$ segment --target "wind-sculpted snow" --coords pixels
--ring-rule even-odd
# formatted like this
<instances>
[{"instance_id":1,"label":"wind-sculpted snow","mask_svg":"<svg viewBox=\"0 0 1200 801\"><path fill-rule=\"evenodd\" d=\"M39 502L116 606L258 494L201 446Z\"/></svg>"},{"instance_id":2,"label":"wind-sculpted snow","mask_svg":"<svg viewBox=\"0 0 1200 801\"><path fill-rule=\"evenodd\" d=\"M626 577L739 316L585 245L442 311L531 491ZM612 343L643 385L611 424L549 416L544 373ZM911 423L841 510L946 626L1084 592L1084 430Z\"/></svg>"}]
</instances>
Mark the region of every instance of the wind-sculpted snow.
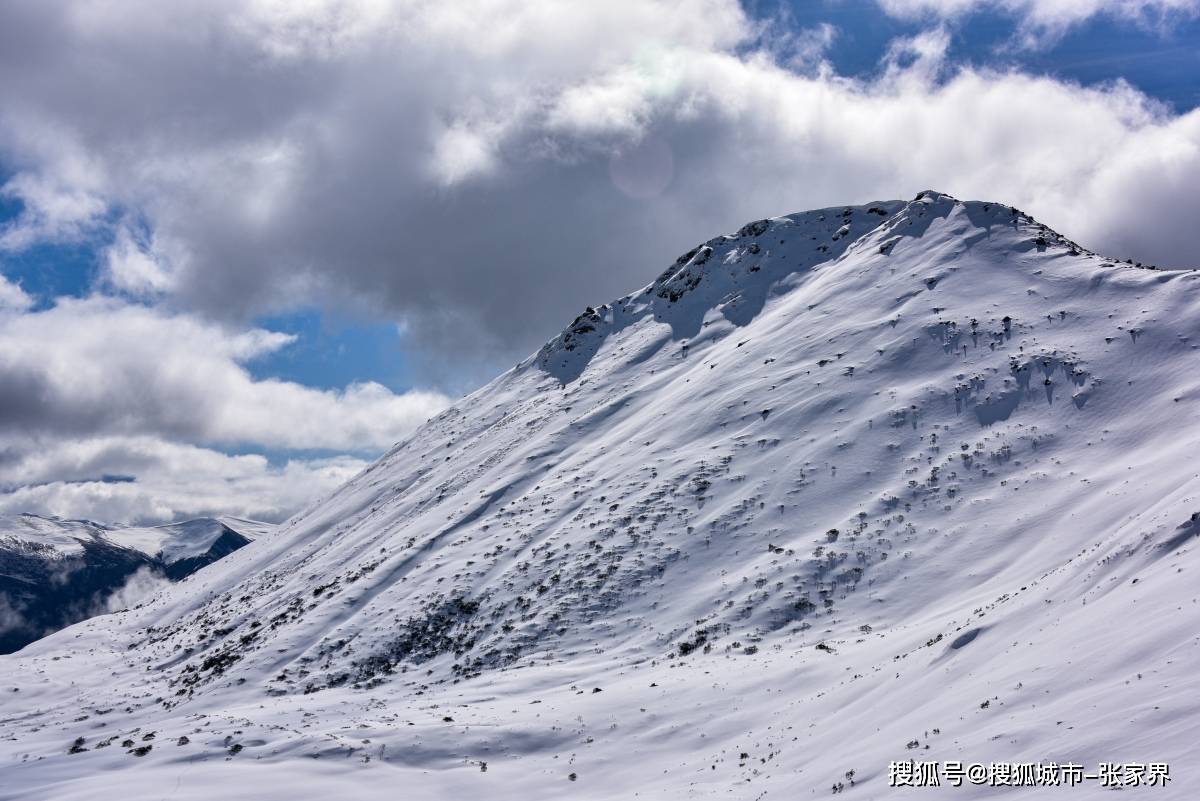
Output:
<instances>
[{"instance_id":1,"label":"wind-sculpted snow","mask_svg":"<svg viewBox=\"0 0 1200 801\"><path fill-rule=\"evenodd\" d=\"M1171 762L1174 779L1165 789L1128 788L1158 798L1188 798L1195 785L1200 624L1195 572L1200 292L1195 272L1149 270L1102 259L1010 207L926 192L913 201L829 209L756 222L690 250L641 291L586 311L536 354L438 416L331 497L141 608L83 622L0 662L6 696L1 725L6 797L83 798L98 777L126 798L313 798L787 798L836 793L889 798L888 763L911 759L989 762ZM1095 782L1059 792L1086 799L1110 792ZM971 785L946 791L974 798L996 789ZM1036 788L1008 788L1006 798L1042 796Z\"/></svg>"}]
</instances>

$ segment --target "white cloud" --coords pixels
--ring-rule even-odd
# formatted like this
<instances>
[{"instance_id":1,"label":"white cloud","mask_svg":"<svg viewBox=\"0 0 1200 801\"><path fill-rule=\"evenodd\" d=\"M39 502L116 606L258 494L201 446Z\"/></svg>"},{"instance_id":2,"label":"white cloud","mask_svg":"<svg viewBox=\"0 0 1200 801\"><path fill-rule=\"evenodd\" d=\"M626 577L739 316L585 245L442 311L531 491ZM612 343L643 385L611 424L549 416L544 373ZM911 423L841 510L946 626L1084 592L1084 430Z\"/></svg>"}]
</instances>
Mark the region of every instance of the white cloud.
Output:
<instances>
[{"instance_id":1,"label":"white cloud","mask_svg":"<svg viewBox=\"0 0 1200 801\"><path fill-rule=\"evenodd\" d=\"M249 37L259 42L264 49L276 58L286 60L307 56L332 57L368 40L389 24L393 17L388 0L251 0L234 18L234 24L241 27Z\"/></svg>"},{"instance_id":2,"label":"white cloud","mask_svg":"<svg viewBox=\"0 0 1200 801\"><path fill-rule=\"evenodd\" d=\"M32 306L35 301L19 285L12 282L0 274L0 313L13 310L22 311Z\"/></svg>"},{"instance_id":3,"label":"white cloud","mask_svg":"<svg viewBox=\"0 0 1200 801\"><path fill-rule=\"evenodd\" d=\"M485 174L494 169L496 161L491 143L496 139L492 132L475 130L465 123L459 121L441 133L435 141L430 168L436 180L444 186L450 186L471 177Z\"/></svg>"},{"instance_id":4,"label":"white cloud","mask_svg":"<svg viewBox=\"0 0 1200 801\"><path fill-rule=\"evenodd\" d=\"M21 202L22 210L15 218L0 225L0 252L21 250L40 241L74 241L80 239L98 224L106 209L106 204L100 196L72 183L49 176L30 173L18 173L0 187L0 195Z\"/></svg>"},{"instance_id":5,"label":"white cloud","mask_svg":"<svg viewBox=\"0 0 1200 801\"><path fill-rule=\"evenodd\" d=\"M101 225L108 206L106 195L110 188L105 176L103 155L89 152L70 129L71 124L28 108L19 125L6 125L7 113L0 110L0 157L9 149L11 156L4 165L10 173L0 188L0 197L19 202L22 210L15 218L0 224L0 253L19 250L41 241L79 241ZM4 100L9 100L8 93L0 89Z\"/></svg>"},{"instance_id":6,"label":"white cloud","mask_svg":"<svg viewBox=\"0 0 1200 801\"><path fill-rule=\"evenodd\" d=\"M319 449L367 454L383 451L449 402L444 395L419 391L397 394L375 383L353 384L339 391L317 389L278 379L255 379L247 365L290 345L295 337L262 329L231 327L110 297L62 298L46 310L30 311L31 300L17 287L0 279L0 513L29 512L116 522L153 523L200 515L228 514L278 521L333 490L369 463L353 455L308 456ZM213 446L236 446L242 453L225 453ZM283 455L271 461L256 451L264 450Z\"/></svg>"},{"instance_id":7,"label":"white cloud","mask_svg":"<svg viewBox=\"0 0 1200 801\"><path fill-rule=\"evenodd\" d=\"M1196 17L1200 12L1200 0L878 0L881 7L890 15L910 19L928 18L953 19L982 11L1001 12L1017 16L1021 21L1020 40L1027 46L1034 46L1059 36L1071 27L1101 15L1150 26L1161 26L1174 19Z\"/></svg>"},{"instance_id":8,"label":"white cloud","mask_svg":"<svg viewBox=\"0 0 1200 801\"><path fill-rule=\"evenodd\" d=\"M122 226L118 230L115 240L105 251L103 259L106 280L113 288L140 296L151 296L165 292L173 286L173 279L170 268L163 254L157 252L154 243L139 243L128 227Z\"/></svg>"},{"instance_id":9,"label":"white cloud","mask_svg":"<svg viewBox=\"0 0 1200 801\"><path fill-rule=\"evenodd\" d=\"M913 36L896 38L889 45L884 61L886 68L883 83L889 85L905 84L907 89L921 93L933 85L945 67L946 56L950 43L950 33L943 27L923 31Z\"/></svg>"},{"instance_id":10,"label":"white cloud","mask_svg":"<svg viewBox=\"0 0 1200 801\"><path fill-rule=\"evenodd\" d=\"M73 439L42 437L9 437L0 456L0 514L28 512L72 518L143 524L166 522L189 517L224 514L275 522L327 495L366 466L369 462L345 455L321 458L293 458L274 465L260 454L229 455L219 451L149 436L103 436Z\"/></svg>"},{"instance_id":11,"label":"white cloud","mask_svg":"<svg viewBox=\"0 0 1200 801\"><path fill-rule=\"evenodd\" d=\"M445 396L417 390L398 395L376 383L353 384L340 391L317 389L278 379L254 379L245 363L291 344L293 336L259 329L239 330L110 298L95 296L84 299L61 299L47 310L0 317L0 425L7 431L136 434L150 433L189 441L275 448L308 449L323 448L367 452L383 450L447 403Z\"/></svg>"},{"instance_id":12,"label":"white cloud","mask_svg":"<svg viewBox=\"0 0 1200 801\"><path fill-rule=\"evenodd\" d=\"M799 30L794 36L790 37L788 58L791 65L802 67L820 63L839 35L839 30L830 23L821 23L815 26Z\"/></svg>"},{"instance_id":13,"label":"white cloud","mask_svg":"<svg viewBox=\"0 0 1200 801\"><path fill-rule=\"evenodd\" d=\"M22 628L25 624L25 618L22 610L12 604L7 593L0 595L0 634L4 634L12 630Z\"/></svg>"},{"instance_id":14,"label":"white cloud","mask_svg":"<svg viewBox=\"0 0 1200 801\"><path fill-rule=\"evenodd\" d=\"M110 613L132 608L158 591L171 585L170 581L150 568L143 565L132 574L123 585L106 598L99 613Z\"/></svg>"}]
</instances>

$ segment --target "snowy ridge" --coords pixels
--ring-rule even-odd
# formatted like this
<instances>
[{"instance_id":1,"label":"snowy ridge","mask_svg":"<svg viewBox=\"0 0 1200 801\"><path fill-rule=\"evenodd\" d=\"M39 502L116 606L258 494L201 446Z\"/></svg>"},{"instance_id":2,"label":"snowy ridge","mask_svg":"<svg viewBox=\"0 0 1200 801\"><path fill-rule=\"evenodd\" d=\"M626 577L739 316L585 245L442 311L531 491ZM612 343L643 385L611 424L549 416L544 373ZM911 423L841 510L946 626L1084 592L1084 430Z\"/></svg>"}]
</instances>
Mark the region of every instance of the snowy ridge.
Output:
<instances>
[{"instance_id":1,"label":"snowy ridge","mask_svg":"<svg viewBox=\"0 0 1200 801\"><path fill-rule=\"evenodd\" d=\"M102 524L80 520L64 520L28 514L0 517L0 547L8 548L21 546L36 549L46 554L47 558L58 559L83 553L84 548L80 540L103 538L107 530Z\"/></svg>"},{"instance_id":2,"label":"snowy ridge","mask_svg":"<svg viewBox=\"0 0 1200 801\"><path fill-rule=\"evenodd\" d=\"M68 520L31 514L0 516L0 547L24 547L44 552L51 558L62 558L83 553L86 540L98 540L119 548L134 550L168 565L207 553L219 538L232 534L246 541L261 536L272 529L273 525L236 518L199 518L176 523L150 527L112 526L85 520Z\"/></svg>"},{"instance_id":3,"label":"snowy ridge","mask_svg":"<svg viewBox=\"0 0 1200 801\"><path fill-rule=\"evenodd\" d=\"M121 546L137 550L162 562L167 565L206 554L220 538L232 535L243 540L242 544L270 529L270 525L231 518L198 518L177 523L151 527L130 527L111 530L106 534L107 539Z\"/></svg>"},{"instance_id":4,"label":"snowy ridge","mask_svg":"<svg viewBox=\"0 0 1200 801\"><path fill-rule=\"evenodd\" d=\"M23 514L0 517L0 653L9 653L50 632L87 617L107 611L112 604L125 605L115 594L138 576L143 578L144 589L149 590L155 577L178 580L237 549L269 530L270 525L235 519L202 518L158 527L113 527L91 521Z\"/></svg>"},{"instance_id":5,"label":"snowy ridge","mask_svg":"<svg viewBox=\"0 0 1200 801\"><path fill-rule=\"evenodd\" d=\"M1196 735L1200 616L1193 579L1200 471L1196 467L1200 286L1195 272L1142 270L1100 258L1010 207L924 192L915 200L830 209L757 222L691 250L640 292L587 311L536 354L432 420L334 495L142 608L83 622L0 662L10 694L0 724L8 792L84 798L97 771L129 798L151 798L169 783L183 797L293 798L299 792L392 798L399 780L419 798L771 798L839 792L884 799L888 761L913 758L993 762L1171 762L1180 776L1156 798L1187 798ZM1083 799L1109 792L1095 784L1068 791ZM1039 788L1011 789L1005 797L1041 797ZM969 787L953 791L969 799L995 790Z\"/></svg>"}]
</instances>

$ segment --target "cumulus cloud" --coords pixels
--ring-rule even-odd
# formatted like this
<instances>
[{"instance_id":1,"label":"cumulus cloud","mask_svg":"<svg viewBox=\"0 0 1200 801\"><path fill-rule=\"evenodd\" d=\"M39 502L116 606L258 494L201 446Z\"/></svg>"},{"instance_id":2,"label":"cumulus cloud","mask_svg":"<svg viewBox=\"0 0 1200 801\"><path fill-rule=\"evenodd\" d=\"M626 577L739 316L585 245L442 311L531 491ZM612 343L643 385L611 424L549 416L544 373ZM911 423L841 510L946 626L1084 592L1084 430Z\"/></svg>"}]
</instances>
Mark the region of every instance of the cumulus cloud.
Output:
<instances>
[{"instance_id":1,"label":"cumulus cloud","mask_svg":"<svg viewBox=\"0 0 1200 801\"><path fill-rule=\"evenodd\" d=\"M158 488L164 506L145 495L153 469L143 468L135 482L97 482L89 470L38 473L23 436L52 439L54 458L149 436L163 465L190 446L216 461L196 479L201 500L228 470L241 500L255 484L284 507L283 476L315 488L333 467L309 462L243 465L218 447L382 449L446 401L435 393L396 394L370 383L331 392L252 376L251 360L288 346L288 338L245 323L266 313L315 305L395 320L405 332L406 357L426 378L461 390L534 349L583 308L641 286L692 244L756 218L821 206L909 196L924 188L1015 204L1091 248L1165 266L1193 266L1200 245L1192 211L1200 204L1200 110L1175 114L1124 83L1087 88L1045 76L954 66L945 60L953 19L982 8L975 0L881 0L890 14L933 19L935 27L892 44L874 78L857 80L836 74L823 58L838 31L798 18L792 35L750 19L735 0L624 0L580 4L519 0L365 0L124 2L13 0L0 6L0 160L9 175L1 191L23 209L0 233L0 251L105 234L96 295L37 310L19 286L0 285L0 424L22 500L46 510L79 508L86 496L121 519L168 509L200 510L171 479ZM1053 32L1099 14L1151 23L1196 12L1195 0L1002 0L1026 31Z\"/></svg>"},{"instance_id":2,"label":"cumulus cloud","mask_svg":"<svg viewBox=\"0 0 1200 801\"><path fill-rule=\"evenodd\" d=\"M173 286L172 271L167 257L154 242L141 242L129 226L120 226L114 240L103 252L104 277L108 286L119 292L125 292L135 296L150 297L164 293Z\"/></svg>"},{"instance_id":3,"label":"cumulus cloud","mask_svg":"<svg viewBox=\"0 0 1200 801\"><path fill-rule=\"evenodd\" d=\"M106 208L103 198L69 186L56 184L42 176L20 173L0 187L0 195L19 200L23 207L21 214L15 219L0 226L0 250L17 251L42 241L77 241L97 225Z\"/></svg>"},{"instance_id":4,"label":"cumulus cloud","mask_svg":"<svg viewBox=\"0 0 1200 801\"><path fill-rule=\"evenodd\" d=\"M293 336L261 329L232 326L100 294L80 299L62 298L40 310L31 309L33 300L15 285L0 281L0 513L29 512L110 522L159 523L186 517L225 514L275 521L324 496L366 466L365 458L387 448L449 402L440 393L416 391L397 394L375 383L353 384L340 390L320 390L289 381L255 378L250 369L254 360L290 346Z\"/></svg>"},{"instance_id":5,"label":"cumulus cloud","mask_svg":"<svg viewBox=\"0 0 1200 801\"><path fill-rule=\"evenodd\" d=\"M347 455L287 459L274 464L261 454L233 454L149 436L130 437L106 436L80 439L10 438L0 452L0 514L33 513L70 518L94 519L115 523L152 524L199 516L231 515L276 522L325 496L366 467L368 461Z\"/></svg>"},{"instance_id":6,"label":"cumulus cloud","mask_svg":"<svg viewBox=\"0 0 1200 801\"><path fill-rule=\"evenodd\" d=\"M20 286L0 275L0 312L17 310L18 311L27 309L33 305L34 301Z\"/></svg>"},{"instance_id":7,"label":"cumulus cloud","mask_svg":"<svg viewBox=\"0 0 1200 801\"><path fill-rule=\"evenodd\" d=\"M934 83L946 66L946 57L950 42L950 35L945 26L926 30L909 37L898 37L890 42L883 60L886 69L881 83L897 88L902 85L910 91L915 90L919 94Z\"/></svg>"},{"instance_id":8,"label":"cumulus cloud","mask_svg":"<svg viewBox=\"0 0 1200 801\"><path fill-rule=\"evenodd\" d=\"M0 316L0 430L9 434L154 435L192 442L298 449L332 449L363 452L381 451L446 405L448 399L437 393L418 391L396 394L376 383L357 383L339 391L314 389L294 382L253 378L246 364L291 344L293 336L261 329L238 329L105 296L80 299L62 298L46 310Z\"/></svg>"}]
</instances>

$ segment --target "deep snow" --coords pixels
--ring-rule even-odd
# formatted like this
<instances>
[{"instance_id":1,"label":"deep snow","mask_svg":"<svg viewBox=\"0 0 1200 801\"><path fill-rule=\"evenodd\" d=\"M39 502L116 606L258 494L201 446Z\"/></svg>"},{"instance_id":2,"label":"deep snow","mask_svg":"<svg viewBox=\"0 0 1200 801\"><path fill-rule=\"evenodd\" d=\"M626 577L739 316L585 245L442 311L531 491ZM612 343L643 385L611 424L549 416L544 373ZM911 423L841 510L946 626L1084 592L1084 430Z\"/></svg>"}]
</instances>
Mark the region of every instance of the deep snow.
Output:
<instances>
[{"instance_id":1,"label":"deep snow","mask_svg":"<svg viewBox=\"0 0 1200 801\"><path fill-rule=\"evenodd\" d=\"M1197 583L1200 291L1197 272L1145 270L1094 255L1012 208L925 192L917 200L813 211L750 224L689 251L645 289L586 312L536 354L432 420L328 499L137 609L85 621L0 660L0 798L184 798L790 799L843 793L863 799L930 793L965 798L1101 797L1101 787L889 789L889 762L908 759L980 762L1169 762L1172 780L1165 788L1129 788L1134 797L1191 799L1200 783L1200 612Z\"/></svg>"}]
</instances>

